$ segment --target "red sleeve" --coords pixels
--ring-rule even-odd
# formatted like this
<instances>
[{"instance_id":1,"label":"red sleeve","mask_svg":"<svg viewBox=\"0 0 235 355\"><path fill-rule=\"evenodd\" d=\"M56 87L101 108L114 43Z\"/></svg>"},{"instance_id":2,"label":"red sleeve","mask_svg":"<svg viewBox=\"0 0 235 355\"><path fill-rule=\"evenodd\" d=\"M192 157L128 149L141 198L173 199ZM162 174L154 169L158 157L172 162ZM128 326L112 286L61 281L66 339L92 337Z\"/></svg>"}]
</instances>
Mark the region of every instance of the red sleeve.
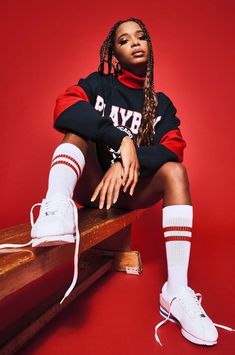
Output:
<instances>
[{"instance_id":1,"label":"red sleeve","mask_svg":"<svg viewBox=\"0 0 235 355\"><path fill-rule=\"evenodd\" d=\"M72 85L74 86L69 87L65 92L58 97L56 101L56 105L54 111L54 121L59 117L62 112L66 110L66 109L79 101L84 101L89 102L89 99L86 93L81 87L77 85Z\"/></svg>"},{"instance_id":2,"label":"red sleeve","mask_svg":"<svg viewBox=\"0 0 235 355\"><path fill-rule=\"evenodd\" d=\"M183 160L183 153L185 146L186 148L186 143L183 138L179 129L174 129L176 130L171 130L169 131L161 138L160 143L161 144L171 151L175 153L178 157L179 158L179 162L182 162Z\"/></svg>"}]
</instances>

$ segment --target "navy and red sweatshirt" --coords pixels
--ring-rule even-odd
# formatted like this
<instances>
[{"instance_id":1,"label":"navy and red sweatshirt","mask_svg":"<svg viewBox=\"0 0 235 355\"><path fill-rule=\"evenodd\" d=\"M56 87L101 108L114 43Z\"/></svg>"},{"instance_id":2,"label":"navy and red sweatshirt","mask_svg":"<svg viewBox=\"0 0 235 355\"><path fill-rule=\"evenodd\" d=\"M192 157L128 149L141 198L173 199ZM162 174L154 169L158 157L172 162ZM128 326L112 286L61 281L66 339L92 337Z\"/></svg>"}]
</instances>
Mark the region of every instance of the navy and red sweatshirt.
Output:
<instances>
[{"instance_id":1,"label":"navy and red sweatshirt","mask_svg":"<svg viewBox=\"0 0 235 355\"><path fill-rule=\"evenodd\" d=\"M123 69L119 75L112 75L101 74L97 72L90 74L87 78L79 80L78 84L70 87L61 95L57 98L54 116L54 127L58 130L64 132L72 132L80 136L91 140L96 143L98 158L104 170L107 170L119 155L119 147L124 136L128 135L132 138L137 134L141 123L143 104L144 106L144 78L139 77ZM179 162L183 162L183 151L186 145L182 137L179 127L180 121L176 116L176 109L170 99L162 92L157 92L158 104L155 119L155 133L152 146L142 146L136 148L140 167L140 176L142 177L151 175L156 171L165 163L169 161Z\"/></svg>"}]
</instances>

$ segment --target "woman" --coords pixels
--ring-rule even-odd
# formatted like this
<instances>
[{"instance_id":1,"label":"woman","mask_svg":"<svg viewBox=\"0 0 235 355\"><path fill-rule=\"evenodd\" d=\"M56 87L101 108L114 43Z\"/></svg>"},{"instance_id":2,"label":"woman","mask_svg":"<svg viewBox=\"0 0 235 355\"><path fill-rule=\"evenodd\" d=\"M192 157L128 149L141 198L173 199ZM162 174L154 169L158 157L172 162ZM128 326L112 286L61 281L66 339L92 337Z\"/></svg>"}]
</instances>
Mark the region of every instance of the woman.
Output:
<instances>
[{"instance_id":1,"label":"woman","mask_svg":"<svg viewBox=\"0 0 235 355\"><path fill-rule=\"evenodd\" d=\"M77 279L77 261L79 237L77 222L77 210L72 198L82 205L109 209L114 203L116 207L131 209L141 208L150 206L163 199L163 225L166 249L168 272L168 280L163 286L160 298L160 312L165 318L179 323L184 337L196 344L213 345L217 343L218 334L215 326L202 307L194 291L188 287L187 277L192 233L193 212L186 169L182 164L185 143L179 129L180 122L176 115L176 110L170 99L163 93L154 91L153 75L154 61L151 41L148 31L140 19L131 18L116 23L109 33L100 50L100 63L98 71L91 74L66 90L56 101L54 128L65 133L62 143L55 150L49 175L49 183L46 197L42 202L39 217L34 225L31 210L32 234L32 246L37 247L76 242L74 279L64 298L72 291ZM157 325L155 334L156 340L160 343L157 331L162 322ZM105 63L109 69L105 75Z\"/></svg>"}]
</instances>

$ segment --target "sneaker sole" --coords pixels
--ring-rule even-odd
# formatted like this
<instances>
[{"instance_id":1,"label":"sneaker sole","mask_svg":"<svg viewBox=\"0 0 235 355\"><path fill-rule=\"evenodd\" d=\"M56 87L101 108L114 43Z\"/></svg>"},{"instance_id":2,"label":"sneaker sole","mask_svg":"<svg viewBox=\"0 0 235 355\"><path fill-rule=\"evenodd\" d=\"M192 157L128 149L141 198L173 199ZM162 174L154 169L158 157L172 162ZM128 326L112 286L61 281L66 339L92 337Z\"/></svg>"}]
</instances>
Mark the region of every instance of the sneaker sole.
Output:
<instances>
[{"instance_id":1,"label":"sneaker sole","mask_svg":"<svg viewBox=\"0 0 235 355\"><path fill-rule=\"evenodd\" d=\"M181 332L184 337L191 342L195 344L200 345L212 346L218 343L216 342L218 341L208 341L198 338L194 336L188 332L183 328L178 320L171 314L170 313L169 321L170 321L176 324L181 327ZM160 307L160 313L162 317L167 318L168 314L168 311L164 308L161 305Z\"/></svg>"},{"instance_id":2,"label":"sneaker sole","mask_svg":"<svg viewBox=\"0 0 235 355\"><path fill-rule=\"evenodd\" d=\"M32 247L43 247L61 245L65 244L74 243L75 241L75 237L72 235L66 235L62 236L52 236L37 238L32 238Z\"/></svg>"}]
</instances>

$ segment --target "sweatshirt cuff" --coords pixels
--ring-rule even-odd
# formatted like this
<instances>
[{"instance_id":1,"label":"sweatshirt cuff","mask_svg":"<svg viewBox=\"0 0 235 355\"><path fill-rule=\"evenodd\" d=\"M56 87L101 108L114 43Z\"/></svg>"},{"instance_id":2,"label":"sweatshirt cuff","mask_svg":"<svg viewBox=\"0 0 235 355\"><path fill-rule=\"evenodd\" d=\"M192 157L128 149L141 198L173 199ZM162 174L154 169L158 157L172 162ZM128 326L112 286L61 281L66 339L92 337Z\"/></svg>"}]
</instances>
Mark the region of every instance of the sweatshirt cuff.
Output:
<instances>
[{"instance_id":1,"label":"sweatshirt cuff","mask_svg":"<svg viewBox=\"0 0 235 355\"><path fill-rule=\"evenodd\" d=\"M118 129L117 127L113 126L108 126L110 127L105 127L105 129L100 136L102 142L104 142L107 146L112 148L116 151L118 151L120 147L122 140L128 134Z\"/></svg>"}]
</instances>

